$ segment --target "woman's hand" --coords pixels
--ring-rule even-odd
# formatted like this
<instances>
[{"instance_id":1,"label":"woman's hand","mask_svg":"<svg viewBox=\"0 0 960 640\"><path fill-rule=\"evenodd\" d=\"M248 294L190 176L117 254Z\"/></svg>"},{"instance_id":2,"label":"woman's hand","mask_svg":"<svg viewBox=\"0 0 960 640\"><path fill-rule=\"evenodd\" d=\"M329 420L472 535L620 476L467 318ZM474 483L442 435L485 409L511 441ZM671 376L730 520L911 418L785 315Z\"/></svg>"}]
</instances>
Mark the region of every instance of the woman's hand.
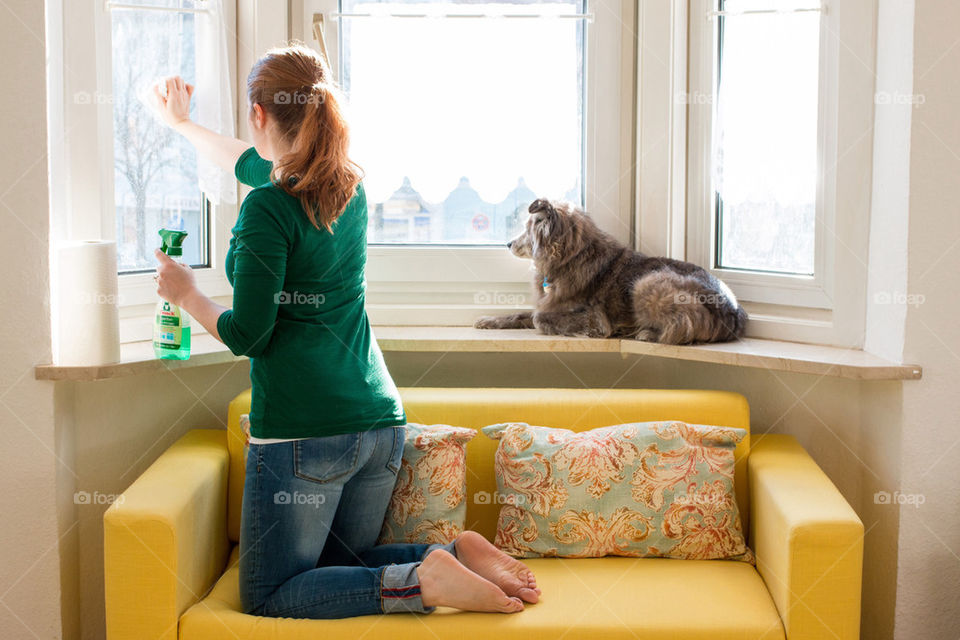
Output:
<instances>
[{"instance_id":1,"label":"woman's hand","mask_svg":"<svg viewBox=\"0 0 960 640\"><path fill-rule=\"evenodd\" d=\"M153 88L158 110L163 120L167 125L173 128L184 122L189 122L190 101L195 86L187 84L180 76L172 76L164 79L166 90L164 94L156 84Z\"/></svg>"},{"instance_id":2,"label":"woman's hand","mask_svg":"<svg viewBox=\"0 0 960 640\"><path fill-rule=\"evenodd\" d=\"M183 306L183 301L197 291L195 277L190 267L173 260L160 249L156 249L155 254L158 261L156 281L158 286L157 292L160 297L177 306Z\"/></svg>"}]
</instances>

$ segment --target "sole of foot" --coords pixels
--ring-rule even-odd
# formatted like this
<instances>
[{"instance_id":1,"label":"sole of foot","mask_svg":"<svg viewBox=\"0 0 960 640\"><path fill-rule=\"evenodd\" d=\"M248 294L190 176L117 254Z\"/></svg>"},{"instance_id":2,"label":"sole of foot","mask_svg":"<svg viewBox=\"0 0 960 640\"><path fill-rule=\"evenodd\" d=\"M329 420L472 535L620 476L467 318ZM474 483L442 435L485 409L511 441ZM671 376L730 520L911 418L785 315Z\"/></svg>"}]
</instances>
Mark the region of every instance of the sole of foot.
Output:
<instances>
[{"instance_id":1,"label":"sole of foot","mask_svg":"<svg viewBox=\"0 0 960 640\"><path fill-rule=\"evenodd\" d=\"M458 537L455 544L457 557L466 567L500 587L507 595L518 597L529 603L535 603L539 601L541 593L533 573L526 565L502 552L480 534L473 531L466 531Z\"/></svg>"},{"instance_id":2,"label":"sole of foot","mask_svg":"<svg viewBox=\"0 0 960 640\"><path fill-rule=\"evenodd\" d=\"M523 602L517 597L509 596L497 585L472 571L445 550L439 549L429 553L418 568L418 575L421 587L421 596L424 606L446 606L468 611L510 613L522 611L524 607Z\"/></svg>"}]
</instances>

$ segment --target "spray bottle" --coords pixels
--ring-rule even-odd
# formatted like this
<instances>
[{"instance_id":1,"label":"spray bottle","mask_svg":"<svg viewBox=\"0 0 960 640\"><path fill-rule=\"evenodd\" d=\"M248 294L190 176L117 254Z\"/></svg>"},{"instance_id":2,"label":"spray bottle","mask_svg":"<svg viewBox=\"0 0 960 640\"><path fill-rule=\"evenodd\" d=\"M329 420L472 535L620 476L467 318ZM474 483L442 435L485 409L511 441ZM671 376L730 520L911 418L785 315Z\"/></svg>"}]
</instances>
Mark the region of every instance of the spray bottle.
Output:
<instances>
[{"instance_id":1,"label":"spray bottle","mask_svg":"<svg viewBox=\"0 0 960 640\"><path fill-rule=\"evenodd\" d=\"M183 310L173 304L161 299L158 303L155 316L153 346L156 357L162 359L170 359L185 360L189 358L191 343L191 332L189 315ZM182 262L182 244L187 235L187 231L162 229L158 232L162 239L161 250L177 262Z\"/></svg>"}]
</instances>

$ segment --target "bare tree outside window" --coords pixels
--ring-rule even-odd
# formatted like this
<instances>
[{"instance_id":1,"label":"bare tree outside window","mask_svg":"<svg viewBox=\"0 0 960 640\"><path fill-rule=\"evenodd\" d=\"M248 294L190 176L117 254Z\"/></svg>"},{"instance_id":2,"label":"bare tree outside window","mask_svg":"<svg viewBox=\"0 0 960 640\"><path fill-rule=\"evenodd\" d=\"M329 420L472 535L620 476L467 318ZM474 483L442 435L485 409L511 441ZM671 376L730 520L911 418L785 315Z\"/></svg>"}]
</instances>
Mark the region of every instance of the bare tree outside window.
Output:
<instances>
[{"instance_id":1,"label":"bare tree outside window","mask_svg":"<svg viewBox=\"0 0 960 640\"><path fill-rule=\"evenodd\" d=\"M155 262L152 250L160 244L157 232L160 228L184 228L189 234L184 253L185 260L194 266L206 265L208 254L206 244L207 206L197 185L196 154L182 138L159 121L143 98L151 95L153 85L160 77L177 74L192 84L195 73L195 19L193 14L134 10L112 12L114 153L115 169L114 187L117 224L118 261L121 273L153 269Z\"/></svg>"}]
</instances>

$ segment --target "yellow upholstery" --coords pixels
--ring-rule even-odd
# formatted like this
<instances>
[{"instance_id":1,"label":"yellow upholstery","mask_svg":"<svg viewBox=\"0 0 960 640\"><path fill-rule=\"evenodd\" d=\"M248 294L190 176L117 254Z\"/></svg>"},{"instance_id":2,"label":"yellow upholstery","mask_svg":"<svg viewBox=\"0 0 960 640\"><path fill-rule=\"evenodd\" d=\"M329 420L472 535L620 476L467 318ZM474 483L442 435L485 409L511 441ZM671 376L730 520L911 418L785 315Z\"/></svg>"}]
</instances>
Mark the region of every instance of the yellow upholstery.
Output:
<instances>
[{"instance_id":1,"label":"yellow upholstery","mask_svg":"<svg viewBox=\"0 0 960 640\"><path fill-rule=\"evenodd\" d=\"M393 640L455 639L460 640L528 640L532 638L575 640L702 640L781 640L785 637L781 623L762 579L751 565L741 562L619 558L565 560L553 558L527 560L544 592L544 600L516 615L464 613L442 607L428 617L400 615L360 617L342 620L302 620L261 618L240 613L236 548L227 572L205 600L189 610L181 619L181 638L192 640L278 639L289 640L346 640L386 638Z\"/></svg>"},{"instance_id":2,"label":"yellow upholstery","mask_svg":"<svg viewBox=\"0 0 960 640\"><path fill-rule=\"evenodd\" d=\"M226 534L226 486L227 456L224 434L222 430L193 430L175 443L114 502L104 515L104 561L107 634L109 638L152 638L173 639L177 637L177 619L184 610L202 597L212 583L221 575L230 548Z\"/></svg>"},{"instance_id":3,"label":"yellow upholstery","mask_svg":"<svg viewBox=\"0 0 960 640\"><path fill-rule=\"evenodd\" d=\"M234 542L239 542L240 517L245 474L245 459L243 453L246 437L240 426L240 416L249 412L251 400L251 390L247 389L230 402L228 409L228 417L227 440L230 460L228 486L228 531L230 539Z\"/></svg>"},{"instance_id":4,"label":"yellow upholstery","mask_svg":"<svg viewBox=\"0 0 960 640\"><path fill-rule=\"evenodd\" d=\"M793 437L782 435L767 435L757 439L749 458L750 494L754 512L750 539L757 556L757 567L773 597L790 638L857 638L859 633L863 540L863 525L853 510L822 471Z\"/></svg>"},{"instance_id":5,"label":"yellow upholstery","mask_svg":"<svg viewBox=\"0 0 960 640\"><path fill-rule=\"evenodd\" d=\"M228 432L195 431L185 436L159 458L105 515L105 557L108 639L177 638L193 640L220 638L353 638L364 637L549 638L612 637L635 638L786 638L800 640L828 637L849 640L858 637L862 525L844 499L794 439L782 436L761 436L751 454L749 437L737 449L736 494L746 523L751 508L750 542L757 554L759 571L742 562L609 558L586 560L541 559L530 561L544 590L544 601L515 616L440 611L430 616L393 615L326 621L257 618L240 613L234 549L229 568L223 573L230 539L236 542L243 485L242 440L238 417L249 409L249 391L230 404ZM477 428L497 422L516 421L581 430L616 423L666 419L749 428L748 405L741 395L710 391L508 389L401 389L410 422L444 423ZM468 526L493 537L498 505L474 504L474 493L496 490L492 459L495 443L481 435L468 445Z\"/></svg>"}]
</instances>

